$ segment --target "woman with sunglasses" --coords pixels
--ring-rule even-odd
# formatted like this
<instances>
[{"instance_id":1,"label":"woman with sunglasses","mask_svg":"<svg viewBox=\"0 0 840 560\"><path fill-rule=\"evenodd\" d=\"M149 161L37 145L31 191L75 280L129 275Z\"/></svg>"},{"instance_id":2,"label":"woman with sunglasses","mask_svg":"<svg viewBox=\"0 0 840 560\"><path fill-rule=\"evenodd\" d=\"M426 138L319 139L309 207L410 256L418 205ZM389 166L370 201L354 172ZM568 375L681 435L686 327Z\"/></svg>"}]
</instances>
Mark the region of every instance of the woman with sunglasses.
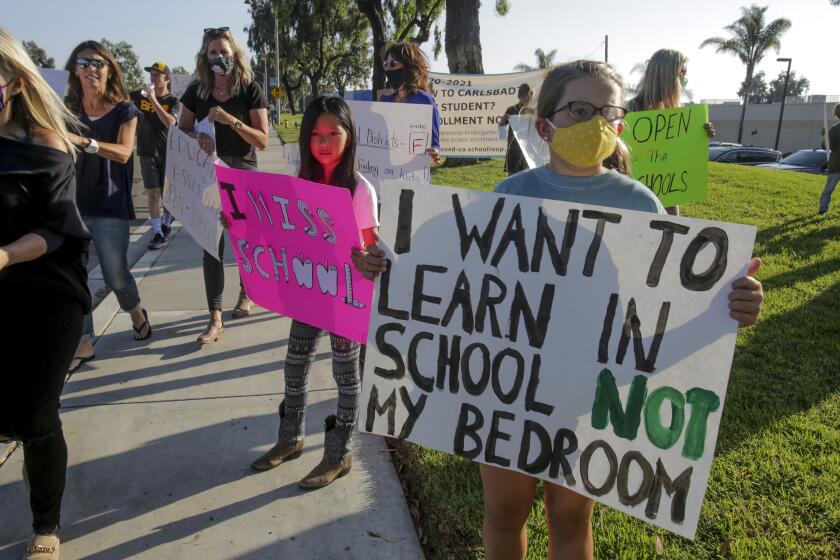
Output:
<instances>
[{"instance_id":1,"label":"woman with sunglasses","mask_svg":"<svg viewBox=\"0 0 840 560\"><path fill-rule=\"evenodd\" d=\"M254 80L245 52L240 48L227 27L205 29L201 47L196 57L196 80L189 85L181 98L182 108L178 127L197 138L199 145L208 153L216 152L219 158L231 168L257 170L256 149L263 150L267 147L268 135L267 101L262 90ZM203 259L205 286L210 317L210 321L204 332L197 339L200 344L210 344L223 335L222 300L225 279L223 266L224 236L219 243L218 259L205 251ZM233 313L234 317L247 316L252 304L240 282L240 296ZM195 124L207 118L214 126L215 140L205 133L195 133Z\"/></svg>"},{"instance_id":2,"label":"woman with sunglasses","mask_svg":"<svg viewBox=\"0 0 840 560\"><path fill-rule=\"evenodd\" d=\"M628 104L628 110L633 111L640 111L677 108L681 107L680 99L687 83L686 77L687 69L687 57L679 51L668 49L660 49L654 53L646 64L644 76L635 96ZM710 138L715 136L715 130L711 122L705 124L705 128ZM672 215L679 215L679 206L666 207L667 212Z\"/></svg>"},{"instance_id":3,"label":"woman with sunglasses","mask_svg":"<svg viewBox=\"0 0 840 560\"><path fill-rule=\"evenodd\" d=\"M77 134L70 134L71 140L81 151L76 163L77 197L78 207L92 236L106 287L114 292L122 310L130 313L135 341L147 340L153 333L146 310L142 308L138 289L127 262L130 222L135 216L131 193L133 177L133 153L139 110L130 101L119 66L109 51L97 41L84 41L73 50L65 66L70 75L69 90L65 103L83 125ZM93 340L95 332L91 314L86 314L82 338L70 368L71 373L94 357Z\"/></svg>"},{"instance_id":4,"label":"woman with sunglasses","mask_svg":"<svg viewBox=\"0 0 840 560\"><path fill-rule=\"evenodd\" d=\"M439 161L440 153L440 114L432 92L429 80L429 65L428 61L417 45L413 42L393 44L386 49L383 58L383 66L386 76L386 87L395 90L394 94L383 96L379 101L386 102L424 104L431 105L433 110L432 134L431 147L425 151L436 165Z\"/></svg>"},{"instance_id":5,"label":"woman with sunglasses","mask_svg":"<svg viewBox=\"0 0 840 560\"><path fill-rule=\"evenodd\" d=\"M76 206L75 151L65 124L76 121L43 78L20 42L0 27L0 310L0 355L4 356L0 377L4 396L0 411L0 441L13 438L23 441L24 467L28 481L34 535L25 552L26 560L59 558L58 528L67 461L67 448L58 413L60 392L82 331L83 315L90 307L85 264L90 237Z\"/></svg>"}]
</instances>

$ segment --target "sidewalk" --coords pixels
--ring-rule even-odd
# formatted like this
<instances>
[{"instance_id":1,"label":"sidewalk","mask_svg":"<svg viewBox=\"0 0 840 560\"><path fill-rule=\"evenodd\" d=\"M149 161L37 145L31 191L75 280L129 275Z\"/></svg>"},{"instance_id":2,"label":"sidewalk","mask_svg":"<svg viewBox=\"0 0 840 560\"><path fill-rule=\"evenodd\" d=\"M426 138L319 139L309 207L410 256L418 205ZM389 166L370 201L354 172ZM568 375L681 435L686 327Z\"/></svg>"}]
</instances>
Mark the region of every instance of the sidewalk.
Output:
<instances>
[{"instance_id":1,"label":"sidewalk","mask_svg":"<svg viewBox=\"0 0 840 560\"><path fill-rule=\"evenodd\" d=\"M176 228L166 249L144 253L133 269L155 332L149 341L134 343L128 315L115 310L111 294L96 309L95 324L104 331L96 346L96 359L79 370L66 385L62 401L62 418L69 448L68 482L63 505L62 558L117 559L132 558L281 559L423 559L422 552L389 454L380 437L357 435L353 451L354 467L350 474L324 489L305 493L296 484L321 458L323 443L322 421L337 405L327 336L323 339L310 375L310 406L307 413L306 444L303 457L265 473L252 473L248 464L275 442L278 421L277 408L283 394L282 367L290 320L259 309L248 318L233 321L226 312L225 340L201 349L195 340L207 321L200 250L185 231ZM18 450L0 470L0 559L20 558L30 531L26 489L21 479L22 453ZM228 245L227 249L225 309L233 307L238 291L238 274ZM261 169L272 170L271 148L260 157Z\"/></svg>"}]
</instances>

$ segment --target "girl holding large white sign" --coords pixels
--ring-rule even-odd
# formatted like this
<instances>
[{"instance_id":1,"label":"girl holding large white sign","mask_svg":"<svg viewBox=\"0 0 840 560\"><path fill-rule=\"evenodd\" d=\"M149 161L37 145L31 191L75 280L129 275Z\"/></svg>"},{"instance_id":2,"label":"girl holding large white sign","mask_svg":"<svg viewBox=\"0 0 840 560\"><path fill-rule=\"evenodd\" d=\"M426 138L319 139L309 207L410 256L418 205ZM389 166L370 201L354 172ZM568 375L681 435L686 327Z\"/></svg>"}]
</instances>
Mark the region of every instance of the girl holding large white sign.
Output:
<instances>
[{"instance_id":1,"label":"girl holding large white sign","mask_svg":"<svg viewBox=\"0 0 840 560\"><path fill-rule=\"evenodd\" d=\"M376 252L379 225L376 209L376 193L371 183L360 174L356 167L356 127L349 106L342 98L322 96L316 99L307 107L302 119L299 143L302 148L299 178L350 190L355 217L363 244ZM339 394L336 414L325 419L325 450L321 462L299 482L301 487L312 489L326 486L350 471L352 464L349 446L358 416L360 387L359 359L360 345L356 341L331 333L332 367ZM309 371L322 330L294 319L289 332L288 351L284 366L285 396L279 407L280 423L277 444L251 464L255 470L264 471L301 456L304 444L304 420L307 401ZM358 263L358 255L354 255L354 263Z\"/></svg>"},{"instance_id":2,"label":"girl holding large white sign","mask_svg":"<svg viewBox=\"0 0 840 560\"><path fill-rule=\"evenodd\" d=\"M596 61L575 61L555 68L547 76L540 92L535 126L539 134L551 147L550 164L509 177L497 186L495 192L664 214L664 209L658 199L645 185L626 176L629 171L626 152L618 141L626 110L623 105L623 82L612 66ZM536 493L537 479L521 473L481 464L480 468L485 495L485 510L483 537L488 560L524 558L527 547L526 523ZM549 558L593 558L591 518L594 501L560 485L544 481L544 496L548 522ZM730 316L743 327L756 321L763 302L762 285L755 279L748 275L734 282L729 298ZM753 259L748 268L750 276L758 270L760 259Z\"/></svg>"}]
</instances>

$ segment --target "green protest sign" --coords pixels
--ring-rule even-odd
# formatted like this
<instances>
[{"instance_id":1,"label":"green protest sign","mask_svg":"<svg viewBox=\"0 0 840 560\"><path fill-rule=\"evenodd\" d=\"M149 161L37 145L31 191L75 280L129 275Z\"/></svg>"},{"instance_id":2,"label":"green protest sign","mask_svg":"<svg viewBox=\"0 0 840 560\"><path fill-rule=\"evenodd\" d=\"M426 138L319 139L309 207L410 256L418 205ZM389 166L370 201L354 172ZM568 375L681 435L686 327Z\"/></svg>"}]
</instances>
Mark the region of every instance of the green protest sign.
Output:
<instances>
[{"instance_id":1,"label":"green protest sign","mask_svg":"<svg viewBox=\"0 0 840 560\"><path fill-rule=\"evenodd\" d=\"M708 136L704 126L708 119L708 105L693 105L683 108L636 112L627 114L621 137L627 145L631 154L633 177L648 186L667 207L704 199L707 195L708 173Z\"/></svg>"}]
</instances>

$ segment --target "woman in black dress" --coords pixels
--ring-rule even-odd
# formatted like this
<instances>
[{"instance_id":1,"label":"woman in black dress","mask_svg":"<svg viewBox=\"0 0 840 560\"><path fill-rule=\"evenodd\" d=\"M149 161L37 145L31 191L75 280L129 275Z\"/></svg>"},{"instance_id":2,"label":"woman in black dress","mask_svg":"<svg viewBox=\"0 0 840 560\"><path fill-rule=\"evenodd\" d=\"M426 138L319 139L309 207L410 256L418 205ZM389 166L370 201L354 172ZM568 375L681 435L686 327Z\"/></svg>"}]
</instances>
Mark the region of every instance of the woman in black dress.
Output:
<instances>
[{"instance_id":1,"label":"woman in black dress","mask_svg":"<svg viewBox=\"0 0 840 560\"><path fill-rule=\"evenodd\" d=\"M0 354L4 357L0 380L5 398L0 407L0 439L12 437L23 442L25 472L29 481L34 537L27 547L25 559L58 559L59 516L67 462L67 449L58 413L60 392L81 333L84 314L90 310L86 266L89 235L76 206L74 159L76 155L64 122L77 122L42 77L20 43L0 27L0 203ZM13 362L26 367L13 367Z\"/></svg>"}]
</instances>

